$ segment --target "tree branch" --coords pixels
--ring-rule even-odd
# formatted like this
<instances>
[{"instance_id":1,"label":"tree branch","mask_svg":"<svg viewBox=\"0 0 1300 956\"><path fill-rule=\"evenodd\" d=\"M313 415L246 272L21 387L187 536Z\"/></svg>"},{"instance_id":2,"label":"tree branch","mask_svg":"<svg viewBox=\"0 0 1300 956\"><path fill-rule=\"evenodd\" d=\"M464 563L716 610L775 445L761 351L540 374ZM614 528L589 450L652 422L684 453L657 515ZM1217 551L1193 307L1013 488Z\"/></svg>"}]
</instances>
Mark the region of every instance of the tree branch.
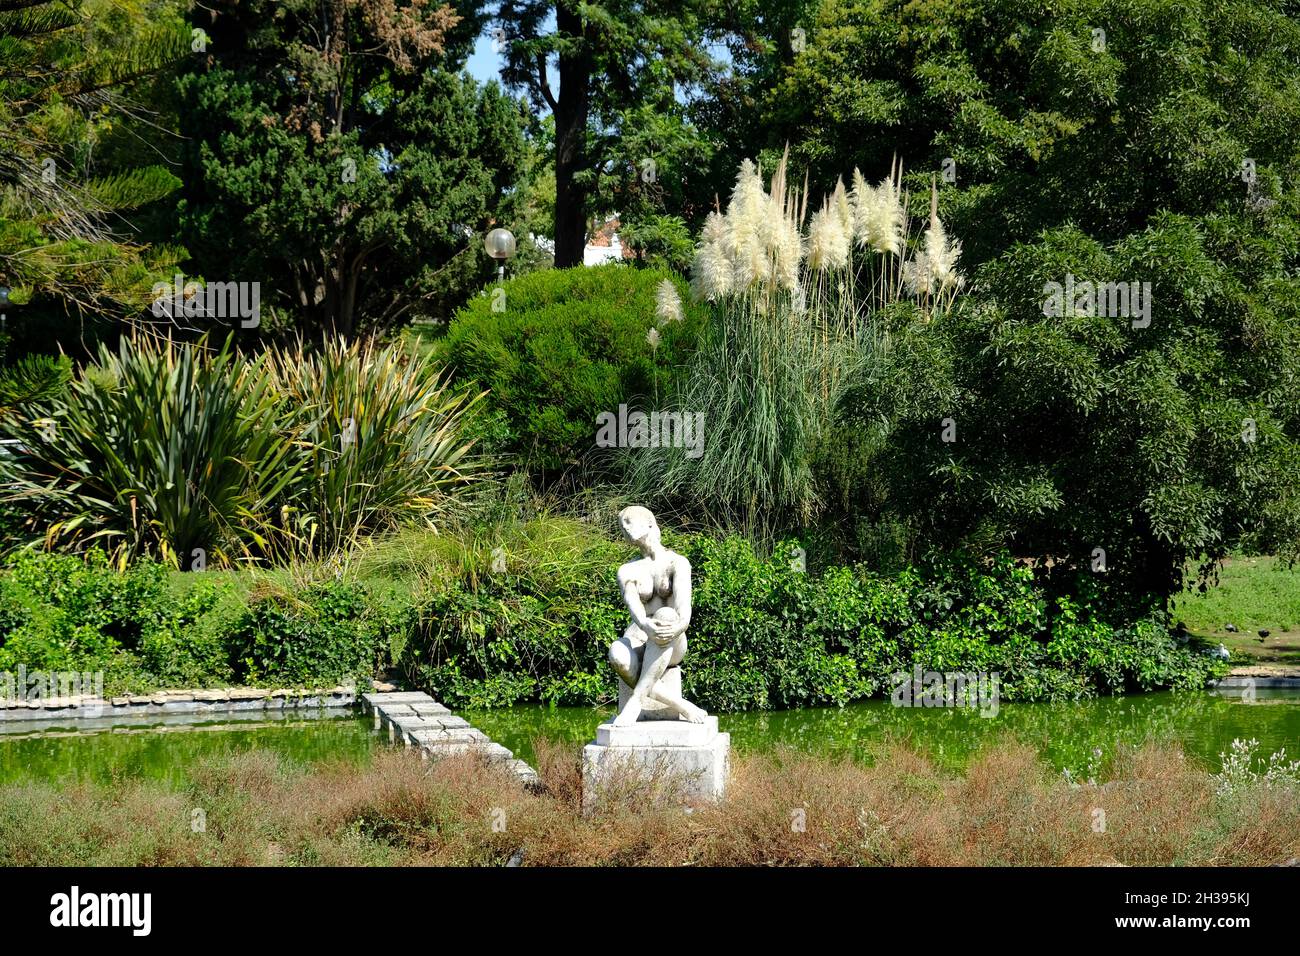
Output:
<instances>
[{"instance_id":1,"label":"tree branch","mask_svg":"<svg viewBox=\"0 0 1300 956\"><path fill-rule=\"evenodd\" d=\"M557 102L551 91L547 80L546 65L546 57L545 53L540 52L536 54L536 62L538 73L537 81L542 95L553 113L558 111L558 107Z\"/></svg>"}]
</instances>

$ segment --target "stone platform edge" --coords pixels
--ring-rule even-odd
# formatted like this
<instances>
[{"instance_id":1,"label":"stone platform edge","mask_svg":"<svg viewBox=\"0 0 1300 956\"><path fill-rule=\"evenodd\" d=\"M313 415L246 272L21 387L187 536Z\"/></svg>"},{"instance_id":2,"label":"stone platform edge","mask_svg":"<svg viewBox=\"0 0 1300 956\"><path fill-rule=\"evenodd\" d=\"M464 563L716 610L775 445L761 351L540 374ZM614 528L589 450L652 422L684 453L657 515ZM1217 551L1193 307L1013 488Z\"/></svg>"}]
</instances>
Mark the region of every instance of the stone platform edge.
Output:
<instances>
[{"instance_id":1,"label":"stone platform edge","mask_svg":"<svg viewBox=\"0 0 1300 956\"><path fill-rule=\"evenodd\" d=\"M417 748L422 758L433 758L473 752L490 761L503 763L526 787L540 786L538 774L530 765L504 746L493 741L463 718L456 716L445 706L424 692L371 692L360 695L362 711L372 714L375 732L387 731L389 742Z\"/></svg>"},{"instance_id":2,"label":"stone platform edge","mask_svg":"<svg viewBox=\"0 0 1300 956\"><path fill-rule=\"evenodd\" d=\"M1300 675L1254 675L1230 674L1213 684L1214 689L1233 689L1251 687L1258 689L1275 689L1300 690Z\"/></svg>"},{"instance_id":3,"label":"stone platform edge","mask_svg":"<svg viewBox=\"0 0 1300 956\"><path fill-rule=\"evenodd\" d=\"M359 704L359 694L354 686L339 686L319 689L285 689L233 688L159 691L150 694L103 698L88 695L69 697L51 697L32 700L0 698L0 723L16 721L62 719L93 719L181 714L240 714L294 710L350 708Z\"/></svg>"}]
</instances>

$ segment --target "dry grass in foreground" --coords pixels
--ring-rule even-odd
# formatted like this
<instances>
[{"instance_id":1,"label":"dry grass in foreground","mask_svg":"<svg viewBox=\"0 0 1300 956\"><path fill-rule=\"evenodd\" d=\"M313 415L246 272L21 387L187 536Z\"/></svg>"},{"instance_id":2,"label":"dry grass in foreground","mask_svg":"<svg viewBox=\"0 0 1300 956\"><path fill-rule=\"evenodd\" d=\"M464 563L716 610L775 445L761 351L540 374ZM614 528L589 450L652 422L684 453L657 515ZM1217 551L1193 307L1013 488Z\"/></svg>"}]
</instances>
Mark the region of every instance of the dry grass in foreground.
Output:
<instances>
[{"instance_id":1,"label":"dry grass in foreground","mask_svg":"<svg viewBox=\"0 0 1300 956\"><path fill-rule=\"evenodd\" d=\"M427 764L408 752L380 752L367 770L337 764L298 769L259 752L199 764L183 792L140 781L58 788L26 784L0 788L0 865L503 865L522 850L522 865L1268 865L1300 856L1300 794L1293 785L1258 781L1221 794L1212 775L1188 763L1179 751L1153 747L1119 753L1100 785L1072 786L1028 748L1007 743L972 761L963 777L947 775L911 749L891 746L872 767L790 752L735 760L728 800L688 812L654 806L664 782L627 780L615 802L588 818L582 817L578 753L538 742L543 790L529 793L510 776L469 756ZM204 811L205 828L194 833L195 809Z\"/></svg>"}]
</instances>

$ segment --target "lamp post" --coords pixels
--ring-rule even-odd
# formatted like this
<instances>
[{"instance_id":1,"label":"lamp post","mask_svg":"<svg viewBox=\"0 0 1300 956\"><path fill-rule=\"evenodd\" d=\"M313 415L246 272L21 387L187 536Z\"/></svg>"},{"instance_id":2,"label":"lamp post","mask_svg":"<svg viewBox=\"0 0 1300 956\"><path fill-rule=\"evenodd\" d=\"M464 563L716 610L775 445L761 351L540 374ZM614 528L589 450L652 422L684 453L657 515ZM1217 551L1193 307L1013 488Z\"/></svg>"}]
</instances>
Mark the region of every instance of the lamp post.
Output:
<instances>
[{"instance_id":1,"label":"lamp post","mask_svg":"<svg viewBox=\"0 0 1300 956\"><path fill-rule=\"evenodd\" d=\"M489 256L498 261L498 272L499 280L504 281L505 260L513 256L516 250L516 241L514 236L509 230L502 228L494 228L485 235L484 245L485 250Z\"/></svg>"}]
</instances>

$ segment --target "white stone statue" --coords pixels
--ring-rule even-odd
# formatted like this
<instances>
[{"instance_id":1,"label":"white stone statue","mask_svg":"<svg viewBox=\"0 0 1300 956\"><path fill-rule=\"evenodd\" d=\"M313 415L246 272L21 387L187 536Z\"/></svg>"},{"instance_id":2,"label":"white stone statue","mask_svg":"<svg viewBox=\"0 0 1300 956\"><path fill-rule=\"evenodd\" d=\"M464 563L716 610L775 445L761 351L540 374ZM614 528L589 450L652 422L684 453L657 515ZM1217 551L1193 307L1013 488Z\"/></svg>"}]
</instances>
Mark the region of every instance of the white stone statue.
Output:
<instances>
[{"instance_id":1,"label":"white stone statue","mask_svg":"<svg viewBox=\"0 0 1300 956\"><path fill-rule=\"evenodd\" d=\"M621 510L619 519L625 537L639 548L643 557L620 566L617 581L631 620L623 635L609 648L609 660L630 691L612 725L625 727L649 716L703 723L707 718L705 711L681 697L679 671L673 672L679 679L672 682L663 680L670 668L680 664L687 650L686 632L691 620L691 568L687 559L663 546L655 517L646 507L632 506Z\"/></svg>"}]
</instances>

